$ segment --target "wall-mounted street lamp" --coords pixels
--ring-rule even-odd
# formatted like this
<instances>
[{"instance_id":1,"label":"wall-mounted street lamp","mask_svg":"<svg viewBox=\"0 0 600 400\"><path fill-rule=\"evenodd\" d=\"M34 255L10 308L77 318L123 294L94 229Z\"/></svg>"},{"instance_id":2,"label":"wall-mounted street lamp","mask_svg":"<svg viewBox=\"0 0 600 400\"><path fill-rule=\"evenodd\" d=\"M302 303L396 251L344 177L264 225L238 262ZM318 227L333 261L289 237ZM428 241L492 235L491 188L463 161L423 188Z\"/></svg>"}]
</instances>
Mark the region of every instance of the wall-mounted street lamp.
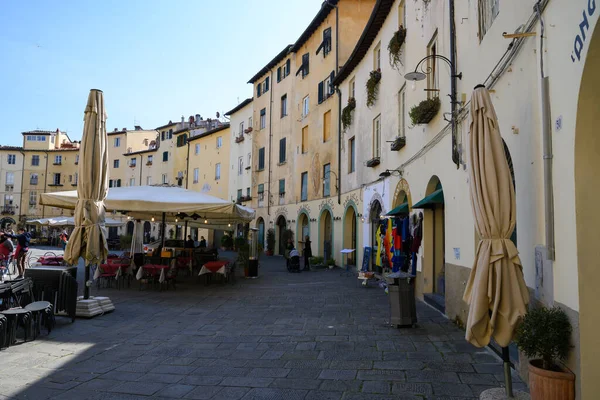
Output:
<instances>
[{"instance_id":1,"label":"wall-mounted street lamp","mask_svg":"<svg viewBox=\"0 0 600 400\"><path fill-rule=\"evenodd\" d=\"M387 169L386 170L380 173L379 176L383 178L385 178L393 175L396 176L402 176L402 171L398 169L391 170Z\"/></svg>"},{"instance_id":2,"label":"wall-mounted street lamp","mask_svg":"<svg viewBox=\"0 0 600 400\"><path fill-rule=\"evenodd\" d=\"M457 112L457 78L462 80L462 72L457 73L455 63L446 57L438 54L433 54L425 57L418 62L414 70L414 71L405 74L405 79L412 82L413 90L416 86L416 82L421 81L426 79L427 75L431 74L434 70L424 62L433 59L438 59L447 63L450 67L451 71L450 75L451 79L451 94L449 95L451 100L451 120L450 120L452 127L452 160L459 168L460 163L457 142L457 126L456 122Z\"/></svg>"}]
</instances>

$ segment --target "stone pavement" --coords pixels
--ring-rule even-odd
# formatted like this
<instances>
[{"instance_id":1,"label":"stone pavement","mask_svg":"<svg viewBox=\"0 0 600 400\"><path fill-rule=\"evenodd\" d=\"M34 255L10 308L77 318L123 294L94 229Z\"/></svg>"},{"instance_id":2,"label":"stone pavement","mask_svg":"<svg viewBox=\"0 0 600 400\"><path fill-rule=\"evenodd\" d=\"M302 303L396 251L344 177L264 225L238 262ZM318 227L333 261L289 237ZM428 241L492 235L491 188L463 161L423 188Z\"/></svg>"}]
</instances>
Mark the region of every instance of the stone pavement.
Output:
<instances>
[{"instance_id":1,"label":"stone pavement","mask_svg":"<svg viewBox=\"0 0 600 400\"><path fill-rule=\"evenodd\" d=\"M48 336L0 351L0 398L35 399L174 399L275 399L296 400L338 399L351 400L374 399L473 399L484 389L500 386L502 379L501 361L485 349L477 349L465 342L463 332L436 311L423 304L418 304L419 324L413 329L395 329L388 325L389 312L388 299L379 287L363 288L354 278L341 276L337 270L288 274L281 258L272 257L261 260L260 277L254 280L239 279L235 285L205 285L192 278L168 291L139 290L136 281L129 290L103 289L98 294L110 296L116 307L115 312L89 320L78 320L72 324L65 318L58 318L58 327ZM523 390L524 384L514 376L515 388Z\"/></svg>"}]
</instances>

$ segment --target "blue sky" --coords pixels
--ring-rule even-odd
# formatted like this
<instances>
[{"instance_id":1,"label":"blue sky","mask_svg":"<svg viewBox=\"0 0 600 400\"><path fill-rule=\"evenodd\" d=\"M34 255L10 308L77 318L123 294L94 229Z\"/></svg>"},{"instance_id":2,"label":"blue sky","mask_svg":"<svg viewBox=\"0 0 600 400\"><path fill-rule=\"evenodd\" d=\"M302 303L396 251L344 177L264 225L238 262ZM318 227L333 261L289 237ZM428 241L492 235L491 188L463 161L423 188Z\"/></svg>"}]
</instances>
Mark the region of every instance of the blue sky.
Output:
<instances>
[{"instance_id":1,"label":"blue sky","mask_svg":"<svg viewBox=\"0 0 600 400\"><path fill-rule=\"evenodd\" d=\"M72 139L80 139L83 126L83 113L89 89L96 88L104 91L108 117L107 129L133 127L135 123L149 129L197 113L206 118L227 111L252 94L252 87L246 82L288 44L294 42L320 8L322 0L231 0L227 1L191 0L74 0L52 1L0 1L0 145L22 145L21 132L35 129L66 130Z\"/></svg>"}]
</instances>

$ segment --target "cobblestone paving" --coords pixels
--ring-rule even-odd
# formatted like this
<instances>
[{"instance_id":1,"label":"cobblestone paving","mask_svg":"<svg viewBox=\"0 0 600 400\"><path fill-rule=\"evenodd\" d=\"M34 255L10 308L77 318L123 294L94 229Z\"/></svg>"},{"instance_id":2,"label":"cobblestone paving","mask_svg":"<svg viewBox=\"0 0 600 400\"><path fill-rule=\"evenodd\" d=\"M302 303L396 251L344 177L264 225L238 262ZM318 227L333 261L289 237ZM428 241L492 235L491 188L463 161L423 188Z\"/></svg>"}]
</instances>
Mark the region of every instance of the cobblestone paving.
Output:
<instances>
[{"instance_id":1,"label":"cobblestone paving","mask_svg":"<svg viewBox=\"0 0 600 400\"><path fill-rule=\"evenodd\" d=\"M501 361L487 351L474 348L465 342L463 332L436 311L423 304L418 304L419 325L411 329L395 329L388 325L389 312L388 299L380 288L360 286L355 279L330 271L288 274L280 258L269 258L260 268L261 278L254 280L239 279L235 285L205 285L192 278L170 291L138 290L137 283L124 290L102 289L99 295L109 295L116 305L116 312L89 320L77 320L73 325L65 318L58 318L58 329L33 341L0 351L0 398L47 399L174 399L283 399L287 400L448 399L474 399L484 389L500 386L502 379ZM515 388L524 389L524 384L514 375Z\"/></svg>"}]
</instances>

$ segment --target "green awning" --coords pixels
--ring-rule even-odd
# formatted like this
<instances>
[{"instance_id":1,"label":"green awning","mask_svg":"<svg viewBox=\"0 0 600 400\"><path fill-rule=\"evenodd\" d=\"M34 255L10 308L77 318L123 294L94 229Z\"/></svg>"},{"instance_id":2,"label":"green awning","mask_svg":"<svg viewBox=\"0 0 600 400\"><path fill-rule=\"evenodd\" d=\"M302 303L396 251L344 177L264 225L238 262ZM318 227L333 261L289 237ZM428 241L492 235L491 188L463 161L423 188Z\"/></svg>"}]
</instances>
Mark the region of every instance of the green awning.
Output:
<instances>
[{"instance_id":1,"label":"green awning","mask_svg":"<svg viewBox=\"0 0 600 400\"><path fill-rule=\"evenodd\" d=\"M404 215L409 213L409 208L408 203L404 203L396 207L386 214L388 216L393 216Z\"/></svg>"},{"instance_id":2,"label":"green awning","mask_svg":"<svg viewBox=\"0 0 600 400\"><path fill-rule=\"evenodd\" d=\"M444 204L443 189L438 189L415 204L412 208L429 209L434 208L435 206L440 204Z\"/></svg>"}]
</instances>

